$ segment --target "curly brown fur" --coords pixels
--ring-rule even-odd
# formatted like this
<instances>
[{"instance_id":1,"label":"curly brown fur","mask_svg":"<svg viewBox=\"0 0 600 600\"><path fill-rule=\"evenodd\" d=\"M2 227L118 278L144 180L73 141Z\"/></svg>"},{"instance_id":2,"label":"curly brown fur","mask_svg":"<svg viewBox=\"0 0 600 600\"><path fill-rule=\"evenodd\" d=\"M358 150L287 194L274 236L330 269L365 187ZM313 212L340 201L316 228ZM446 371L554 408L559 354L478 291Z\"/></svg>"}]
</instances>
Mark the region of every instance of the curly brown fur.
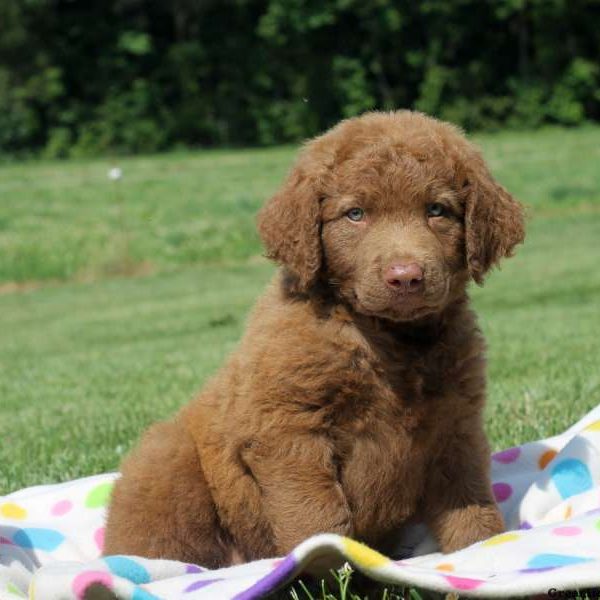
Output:
<instances>
[{"instance_id":1,"label":"curly brown fur","mask_svg":"<svg viewBox=\"0 0 600 600\"><path fill-rule=\"evenodd\" d=\"M492 178L477 150L453 127L415 112L372 113L346 121L307 144L283 187L260 212L258 224L268 255L283 266L255 309L239 347L199 396L167 423L153 426L123 465L109 511L105 552L194 561L212 567L285 553L311 534L331 532L352 536L382 550L410 520L423 519L446 553L502 531L503 523L490 489L488 447L482 424L485 389L484 343L465 291L470 278L481 284L485 273L524 239L521 206ZM408 263L422 275L409 280L393 279ZM350 220L351 209L361 208L361 219Z\"/></svg>"}]
</instances>

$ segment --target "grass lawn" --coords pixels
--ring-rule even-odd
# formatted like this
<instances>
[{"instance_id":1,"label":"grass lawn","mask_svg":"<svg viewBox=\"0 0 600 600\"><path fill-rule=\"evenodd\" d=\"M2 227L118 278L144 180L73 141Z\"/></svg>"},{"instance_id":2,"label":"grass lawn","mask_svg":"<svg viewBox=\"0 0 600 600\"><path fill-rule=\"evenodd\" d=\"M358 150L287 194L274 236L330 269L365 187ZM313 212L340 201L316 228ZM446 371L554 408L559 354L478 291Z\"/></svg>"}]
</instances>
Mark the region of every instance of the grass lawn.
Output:
<instances>
[{"instance_id":1,"label":"grass lawn","mask_svg":"<svg viewBox=\"0 0 600 600\"><path fill-rule=\"evenodd\" d=\"M197 390L239 339L247 311L274 270L261 258L252 215L275 188L292 161L294 147L264 150L200 152L118 160L125 176L118 184L107 180L108 161L8 165L0 171L0 495L27 485L61 481L115 468L147 424L170 414ZM548 129L537 132L495 134L477 138L497 177L531 209L526 245L473 295L490 347L490 378L487 426L494 449L558 433L600 401L600 127L575 130Z\"/></svg>"}]
</instances>

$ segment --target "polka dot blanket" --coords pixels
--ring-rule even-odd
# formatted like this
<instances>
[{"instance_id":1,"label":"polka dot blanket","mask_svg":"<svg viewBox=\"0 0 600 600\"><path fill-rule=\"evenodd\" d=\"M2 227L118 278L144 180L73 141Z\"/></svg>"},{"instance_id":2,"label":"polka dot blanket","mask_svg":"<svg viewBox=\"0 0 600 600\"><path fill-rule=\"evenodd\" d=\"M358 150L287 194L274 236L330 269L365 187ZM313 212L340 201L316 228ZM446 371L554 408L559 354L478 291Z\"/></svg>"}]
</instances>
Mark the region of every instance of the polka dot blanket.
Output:
<instances>
[{"instance_id":1,"label":"polka dot blanket","mask_svg":"<svg viewBox=\"0 0 600 600\"><path fill-rule=\"evenodd\" d=\"M220 570L208 570L199 565L124 556L101 557L105 510L116 474L100 475L61 484L29 488L0 498L0 600L28 597L37 600L58 600L106 597L131 600L170 599L259 599L316 566L339 566L345 561L374 579L391 584L404 584L442 592L455 592L462 596L511 597L545 593L552 588L564 591L600 586L600 407L596 408L578 423L559 436L505 450L491 456L494 493L506 519L507 532L447 556L431 551L430 543L419 539L413 557L396 561L352 540L327 533L308 539L283 558L267 559Z\"/></svg>"}]
</instances>

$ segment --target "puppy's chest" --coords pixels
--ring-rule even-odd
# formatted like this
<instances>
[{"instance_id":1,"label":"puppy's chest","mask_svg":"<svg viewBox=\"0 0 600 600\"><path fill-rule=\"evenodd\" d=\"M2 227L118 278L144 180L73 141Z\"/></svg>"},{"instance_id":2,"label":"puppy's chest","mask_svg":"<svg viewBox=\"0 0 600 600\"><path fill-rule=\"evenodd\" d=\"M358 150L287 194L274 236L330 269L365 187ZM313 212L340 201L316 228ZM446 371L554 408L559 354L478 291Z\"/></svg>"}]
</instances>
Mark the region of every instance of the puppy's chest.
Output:
<instances>
[{"instance_id":1,"label":"puppy's chest","mask_svg":"<svg viewBox=\"0 0 600 600\"><path fill-rule=\"evenodd\" d=\"M361 399L354 398L355 411L342 413L332 429L340 462L341 482L352 507L357 531L364 529L364 533L382 531L392 523L400 524L414 513L418 500L422 493L429 464L441 432L446 427L450 427L457 391L444 358L435 355L400 353L382 359L365 354L356 365L363 385ZM374 501L373 490L378 490L378 498Z\"/></svg>"},{"instance_id":2,"label":"puppy's chest","mask_svg":"<svg viewBox=\"0 0 600 600\"><path fill-rule=\"evenodd\" d=\"M358 436L368 432L371 437L377 433L379 424L392 425L394 429L410 436L421 430L429 430L450 412L449 408L459 394L457 370L458 357L453 353L445 353L436 349L431 351L401 347L392 351L378 355L372 351L356 348L346 370L347 385L341 386L338 401L334 403L331 417L336 429Z\"/></svg>"}]
</instances>

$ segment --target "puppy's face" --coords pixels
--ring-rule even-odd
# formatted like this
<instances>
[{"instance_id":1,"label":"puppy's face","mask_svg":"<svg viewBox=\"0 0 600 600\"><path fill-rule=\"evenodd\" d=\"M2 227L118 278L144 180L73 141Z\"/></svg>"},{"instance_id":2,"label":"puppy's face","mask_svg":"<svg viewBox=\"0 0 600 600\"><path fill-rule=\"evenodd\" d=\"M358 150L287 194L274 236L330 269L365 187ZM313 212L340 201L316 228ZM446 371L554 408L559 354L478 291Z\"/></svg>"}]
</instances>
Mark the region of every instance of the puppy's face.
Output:
<instances>
[{"instance_id":1,"label":"puppy's face","mask_svg":"<svg viewBox=\"0 0 600 600\"><path fill-rule=\"evenodd\" d=\"M366 148L331 173L329 192L321 201L321 234L324 256L323 278L358 312L399 321L408 321L441 311L447 303L461 294L468 279L464 229L464 197L453 188L449 172L440 165L420 161L396 148L384 146L377 148Z\"/></svg>"},{"instance_id":2,"label":"puppy's face","mask_svg":"<svg viewBox=\"0 0 600 600\"><path fill-rule=\"evenodd\" d=\"M296 291L306 293L318 282L324 283L358 312L397 321L411 321L442 310L448 303L462 295L469 278L481 283L488 270L502 258L511 254L514 246L524 239L522 206L494 181L478 151L452 126L418 113L401 111L396 113L373 113L344 122L307 145L281 190L268 202L259 215L259 231L270 256L285 266Z\"/></svg>"}]
</instances>

